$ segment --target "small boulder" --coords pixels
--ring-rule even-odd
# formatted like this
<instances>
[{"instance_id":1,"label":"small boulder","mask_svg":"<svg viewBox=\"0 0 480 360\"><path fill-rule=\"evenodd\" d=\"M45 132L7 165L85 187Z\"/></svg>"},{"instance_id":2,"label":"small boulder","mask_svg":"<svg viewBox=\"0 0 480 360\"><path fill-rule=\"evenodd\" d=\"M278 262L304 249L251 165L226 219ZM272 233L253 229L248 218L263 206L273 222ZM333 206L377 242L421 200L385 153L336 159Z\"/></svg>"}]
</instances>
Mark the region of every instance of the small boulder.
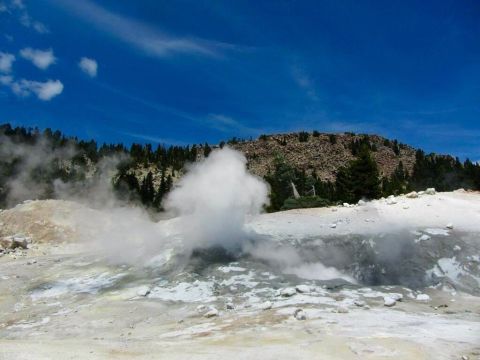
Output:
<instances>
[{"instance_id":1,"label":"small boulder","mask_svg":"<svg viewBox=\"0 0 480 360\"><path fill-rule=\"evenodd\" d=\"M216 308L212 307L211 307L209 311L207 311L204 315L204 317L208 318L215 317L219 315L219 311Z\"/></svg>"},{"instance_id":2,"label":"small boulder","mask_svg":"<svg viewBox=\"0 0 480 360\"><path fill-rule=\"evenodd\" d=\"M204 305L200 305L196 307L196 309L197 313L201 314L201 313L205 312L206 308L206 306Z\"/></svg>"},{"instance_id":3,"label":"small boulder","mask_svg":"<svg viewBox=\"0 0 480 360\"><path fill-rule=\"evenodd\" d=\"M448 223L446 226L447 229L453 229L454 227L452 223Z\"/></svg>"},{"instance_id":4,"label":"small boulder","mask_svg":"<svg viewBox=\"0 0 480 360\"><path fill-rule=\"evenodd\" d=\"M306 320L306 313L301 309L296 309L294 313L294 317L298 320Z\"/></svg>"},{"instance_id":5,"label":"small boulder","mask_svg":"<svg viewBox=\"0 0 480 360\"><path fill-rule=\"evenodd\" d=\"M419 196L419 194L415 191L413 191L407 194L406 195L407 198L418 198Z\"/></svg>"},{"instance_id":6,"label":"small boulder","mask_svg":"<svg viewBox=\"0 0 480 360\"><path fill-rule=\"evenodd\" d=\"M367 202L361 199L358 201L358 205L361 206L363 206L367 204Z\"/></svg>"},{"instance_id":7,"label":"small boulder","mask_svg":"<svg viewBox=\"0 0 480 360\"><path fill-rule=\"evenodd\" d=\"M284 297L290 297L296 294L297 292L295 288L285 288L280 290L280 295Z\"/></svg>"},{"instance_id":8,"label":"small boulder","mask_svg":"<svg viewBox=\"0 0 480 360\"><path fill-rule=\"evenodd\" d=\"M151 291L149 287L147 286L140 286L137 290L136 292L137 296L145 297L149 295Z\"/></svg>"},{"instance_id":9,"label":"small boulder","mask_svg":"<svg viewBox=\"0 0 480 360\"><path fill-rule=\"evenodd\" d=\"M424 235L420 236L420 238L416 239L415 242L427 241L431 239L432 238L428 235L426 234L422 234Z\"/></svg>"},{"instance_id":10,"label":"small boulder","mask_svg":"<svg viewBox=\"0 0 480 360\"><path fill-rule=\"evenodd\" d=\"M403 300L403 294L397 293L390 293L387 295L393 299L398 302Z\"/></svg>"},{"instance_id":11,"label":"small boulder","mask_svg":"<svg viewBox=\"0 0 480 360\"><path fill-rule=\"evenodd\" d=\"M428 188L425 190L425 194L430 195L435 195L436 193L436 192L435 188Z\"/></svg>"},{"instance_id":12,"label":"small boulder","mask_svg":"<svg viewBox=\"0 0 480 360\"><path fill-rule=\"evenodd\" d=\"M366 302L362 300L355 300L354 303L357 307L364 307L366 304Z\"/></svg>"},{"instance_id":13,"label":"small boulder","mask_svg":"<svg viewBox=\"0 0 480 360\"><path fill-rule=\"evenodd\" d=\"M27 249L28 247L28 240L26 237L16 236L7 236L9 237L5 237L0 240L0 246L6 249L18 249L16 248Z\"/></svg>"},{"instance_id":14,"label":"small boulder","mask_svg":"<svg viewBox=\"0 0 480 360\"><path fill-rule=\"evenodd\" d=\"M423 294L419 294L416 296L416 300L419 301L428 301L430 300L430 296L426 294L425 294L421 293Z\"/></svg>"},{"instance_id":15,"label":"small boulder","mask_svg":"<svg viewBox=\"0 0 480 360\"><path fill-rule=\"evenodd\" d=\"M268 310L272 308L273 304L271 301L265 301L265 302L260 304L259 307L259 309L264 310Z\"/></svg>"},{"instance_id":16,"label":"small boulder","mask_svg":"<svg viewBox=\"0 0 480 360\"><path fill-rule=\"evenodd\" d=\"M225 304L225 308L228 310L233 310L234 308L234 304L230 302L229 302Z\"/></svg>"},{"instance_id":17,"label":"small boulder","mask_svg":"<svg viewBox=\"0 0 480 360\"><path fill-rule=\"evenodd\" d=\"M331 225L330 223L330 228L334 229L335 227L336 229L337 225L336 223L332 223Z\"/></svg>"},{"instance_id":18,"label":"small boulder","mask_svg":"<svg viewBox=\"0 0 480 360\"><path fill-rule=\"evenodd\" d=\"M396 304L396 300L393 298L389 296L385 296L384 299L384 306L388 307L392 307Z\"/></svg>"},{"instance_id":19,"label":"small boulder","mask_svg":"<svg viewBox=\"0 0 480 360\"><path fill-rule=\"evenodd\" d=\"M394 195L391 195L387 197L386 201L387 205L392 205L397 204L397 200L396 200Z\"/></svg>"},{"instance_id":20,"label":"small boulder","mask_svg":"<svg viewBox=\"0 0 480 360\"><path fill-rule=\"evenodd\" d=\"M305 285L297 285L296 287L296 291L299 293L309 293L311 292L311 288L309 286Z\"/></svg>"}]
</instances>

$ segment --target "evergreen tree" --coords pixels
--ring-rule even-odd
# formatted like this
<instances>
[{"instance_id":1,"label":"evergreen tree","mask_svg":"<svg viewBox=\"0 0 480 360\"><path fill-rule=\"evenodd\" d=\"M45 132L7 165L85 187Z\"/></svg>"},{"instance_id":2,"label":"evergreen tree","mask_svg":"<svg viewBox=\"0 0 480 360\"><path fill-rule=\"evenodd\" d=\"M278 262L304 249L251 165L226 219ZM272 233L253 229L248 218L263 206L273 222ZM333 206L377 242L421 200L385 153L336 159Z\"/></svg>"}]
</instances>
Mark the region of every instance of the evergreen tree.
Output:
<instances>
[{"instance_id":1,"label":"evergreen tree","mask_svg":"<svg viewBox=\"0 0 480 360\"><path fill-rule=\"evenodd\" d=\"M144 179L143 179L141 188L140 189L140 197L143 204L147 206L151 206L153 204L155 193L153 183L153 175L151 171L150 171Z\"/></svg>"},{"instance_id":2,"label":"evergreen tree","mask_svg":"<svg viewBox=\"0 0 480 360\"><path fill-rule=\"evenodd\" d=\"M378 166L371 156L369 151L363 150L359 155L358 159L351 162L348 167L340 169L337 175L336 183L337 197L340 200L347 202L356 202L362 198L371 199L378 198L381 194Z\"/></svg>"}]
</instances>

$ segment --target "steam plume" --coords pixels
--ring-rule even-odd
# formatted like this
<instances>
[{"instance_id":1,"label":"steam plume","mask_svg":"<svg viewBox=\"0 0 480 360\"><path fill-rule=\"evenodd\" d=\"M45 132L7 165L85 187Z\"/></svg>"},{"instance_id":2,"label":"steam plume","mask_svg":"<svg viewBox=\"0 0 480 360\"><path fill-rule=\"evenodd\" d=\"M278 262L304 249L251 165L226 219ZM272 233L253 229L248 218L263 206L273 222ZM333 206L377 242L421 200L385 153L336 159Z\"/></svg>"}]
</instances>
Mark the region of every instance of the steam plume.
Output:
<instances>
[{"instance_id":1,"label":"steam plume","mask_svg":"<svg viewBox=\"0 0 480 360\"><path fill-rule=\"evenodd\" d=\"M246 166L246 159L241 153L228 148L213 151L205 161L192 165L186 175L179 181L178 186L168 196L165 203L165 208L176 213L180 216L179 222L181 231L187 246L196 247L221 246L228 250L239 248L246 236L244 226L247 215L257 215L268 201L268 187L261 179L248 173Z\"/></svg>"}]
</instances>

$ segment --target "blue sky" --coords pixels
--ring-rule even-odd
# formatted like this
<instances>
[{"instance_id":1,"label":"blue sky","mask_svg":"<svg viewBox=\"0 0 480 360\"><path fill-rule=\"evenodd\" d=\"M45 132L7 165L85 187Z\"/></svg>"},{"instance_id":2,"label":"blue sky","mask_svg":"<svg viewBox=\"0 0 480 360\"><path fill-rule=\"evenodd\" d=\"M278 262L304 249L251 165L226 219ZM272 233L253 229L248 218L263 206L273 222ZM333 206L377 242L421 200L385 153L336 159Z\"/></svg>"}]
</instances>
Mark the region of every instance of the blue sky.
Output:
<instances>
[{"instance_id":1,"label":"blue sky","mask_svg":"<svg viewBox=\"0 0 480 360\"><path fill-rule=\"evenodd\" d=\"M124 0L0 0L0 123L57 128L70 135L110 142L214 143L234 136L246 138L264 133L312 130L331 132L349 131L381 134L428 150L480 160L480 2L476 0L396 1L292 1Z\"/></svg>"}]
</instances>

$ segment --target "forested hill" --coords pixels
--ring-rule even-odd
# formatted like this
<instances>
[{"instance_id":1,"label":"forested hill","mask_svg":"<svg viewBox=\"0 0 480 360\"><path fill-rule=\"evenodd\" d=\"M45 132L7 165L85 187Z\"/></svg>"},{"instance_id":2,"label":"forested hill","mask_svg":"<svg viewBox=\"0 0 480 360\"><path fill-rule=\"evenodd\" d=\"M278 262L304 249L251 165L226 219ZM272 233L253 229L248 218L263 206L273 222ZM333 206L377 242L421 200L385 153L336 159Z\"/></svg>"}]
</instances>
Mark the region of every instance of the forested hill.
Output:
<instances>
[{"instance_id":1,"label":"forested hill","mask_svg":"<svg viewBox=\"0 0 480 360\"><path fill-rule=\"evenodd\" d=\"M142 204L154 210L160 210L163 197L185 171L185 164L207 157L213 148L227 145L245 153L250 171L268 181L271 187L271 211L296 207L322 206L337 202L355 202L362 198L373 198L433 187L441 191L453 190L459 188L480 190L480 166L468 160L462 162L458 159L447 155L426 154L421 150L379 136L349 133L325 134L316 131L273 135L261 135L258 139L243 140L234 138L217 146L207 144L186 146L158 146L135 144L127 147L122 144L98 144L94 141L87 141L65 136L58 131L31 129L0 125L0 207L10 206L20 201L31 198L51 198L57 196L56 183L75 184L78 189L100 174L106 163L115 165L113 173L109 174L113 188L119 199ZM298 190L300 198L292 199L292 182Z\"/></svg>"}]
</instances>

